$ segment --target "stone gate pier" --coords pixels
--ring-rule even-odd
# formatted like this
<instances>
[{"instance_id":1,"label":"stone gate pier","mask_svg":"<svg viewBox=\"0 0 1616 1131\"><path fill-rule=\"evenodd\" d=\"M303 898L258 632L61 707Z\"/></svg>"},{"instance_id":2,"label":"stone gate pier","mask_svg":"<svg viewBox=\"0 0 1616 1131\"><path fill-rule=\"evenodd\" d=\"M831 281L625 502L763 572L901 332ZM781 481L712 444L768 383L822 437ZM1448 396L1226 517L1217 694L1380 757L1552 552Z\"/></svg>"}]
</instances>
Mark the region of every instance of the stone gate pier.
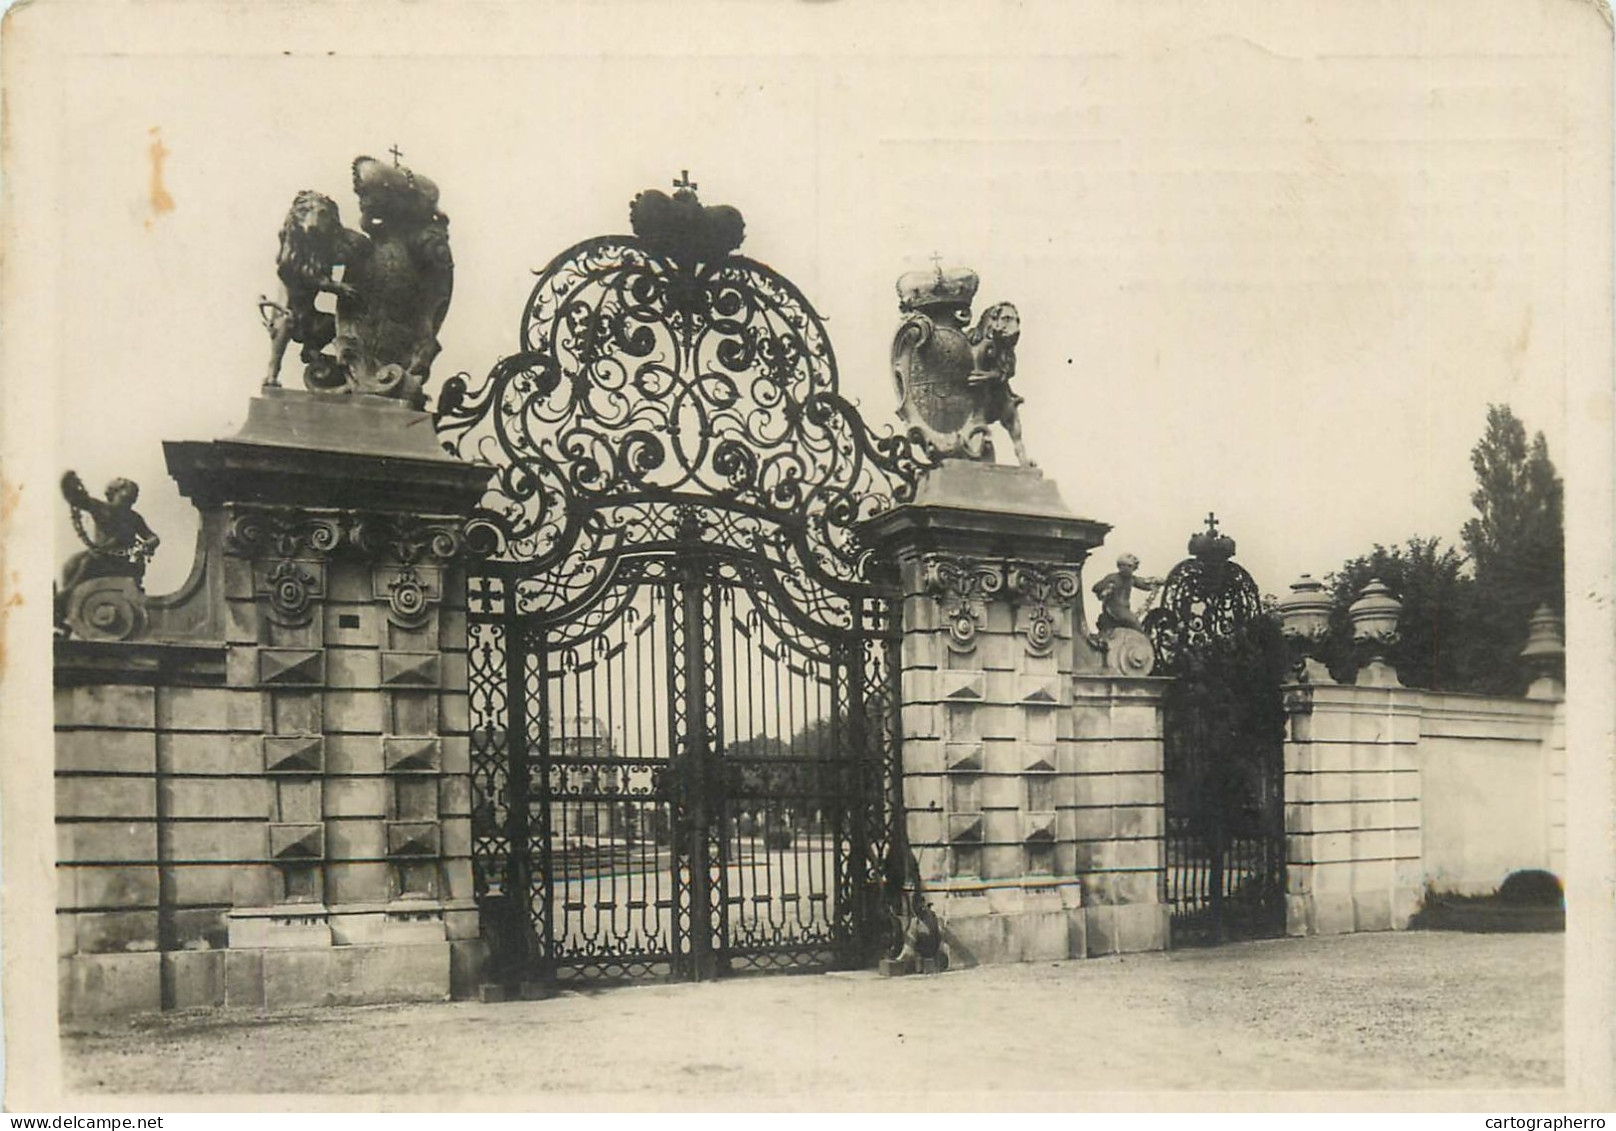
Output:
<instances>
[{"instance_id":1,"label":"stone gate pier","mask_svg":"<svg viewBox=\"0 0 1616 1131\"><path fill-rule=\"evenodd\" d=\"M268 388L251 402L246 427L229 439L165 444L169 471L202 516L195 565L178 594L124 603L111 592L56 644L61 1004L63 1015L226 1004L264 1006L443 998L480 960L470 869L464 592L461 528L489 473L439 451L429 415L393 398Z\"/></svg>"},{"instance_id":2,"label":"stone gate pier","mask_svg":"<svg viewBox=\"0 0 1616 1131\"><path fill-rule=\"evenodd\" d=\"M949 460L926 474L913 501L869 521L864 532L897 563L902 595L902 787L908 843L918 868L918 885L937 917L950 965L1047 960L1166 947L1168 915L1160 896L1164 866L1161 703L1163 680L1110 670L1092 645L1082 607L1082 565L1110 527L1072 514L1053 483L1034 468Z\"/></svg>"}]
</instances>

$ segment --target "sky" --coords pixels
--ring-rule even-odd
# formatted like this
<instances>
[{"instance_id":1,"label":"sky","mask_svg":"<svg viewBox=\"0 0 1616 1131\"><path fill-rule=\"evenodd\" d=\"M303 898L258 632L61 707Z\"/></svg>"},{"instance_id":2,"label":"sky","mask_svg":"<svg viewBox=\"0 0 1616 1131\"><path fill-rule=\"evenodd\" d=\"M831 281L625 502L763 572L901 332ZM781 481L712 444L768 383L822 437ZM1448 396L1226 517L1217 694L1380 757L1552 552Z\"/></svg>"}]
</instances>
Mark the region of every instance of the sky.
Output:
<instances>
[{"instance_id":1,"label":"sky","mask_svg":"<svg viewBox=\"0 0 1616 1131\"><path fill-rule=\"evenodd\" d=\"M1013 300L1023 319L1017 377L1028 447L1075 513L1113 524L1099 561L1134 551L1146 575L1167 573L1211 509L1266 593L1417 533L1454 542L1471 509L1469 456L1491 402L1509 402L1564 467L1568 247L1565 72L1526 39L1517 54L1466 45L1463 27L1320 25L1259 4L1233 22L1164 4L1121 21L928 25L837 17L834 5L797 5L771 33L749 15L703 39L648 18L602 39L576 14L529 35L468 19L399 53L369 53L297 21L258 20L254 36L201 27L202 50L138 35L65 57L55 74L51 196L31 214L54 231L54 367L37 382L56 410L39 420L55 451L50 476L72 467L96 490L115 475L141 483L140 510L165 541L146 582L152 594L175 589L189 572L196 520L163 469L162 440L225 437L240 427L268 356L255 303L273 290L277 230L295 192L324 190L357 225L348 172L353 157L400 148L404 163L439 183L456 261L455 291L429 393L460 370L479 377L514 347L533 271L576 240L626 230L629 199L688 170L706 204L731 203L746 215L745 252L793 279L826 319L846 392L875 429L896 425L888 362L899 274L940 259L981 274L980 303ZM64 504L54 524L58 561L77 547Z\"/></svg>"}]
</instances>

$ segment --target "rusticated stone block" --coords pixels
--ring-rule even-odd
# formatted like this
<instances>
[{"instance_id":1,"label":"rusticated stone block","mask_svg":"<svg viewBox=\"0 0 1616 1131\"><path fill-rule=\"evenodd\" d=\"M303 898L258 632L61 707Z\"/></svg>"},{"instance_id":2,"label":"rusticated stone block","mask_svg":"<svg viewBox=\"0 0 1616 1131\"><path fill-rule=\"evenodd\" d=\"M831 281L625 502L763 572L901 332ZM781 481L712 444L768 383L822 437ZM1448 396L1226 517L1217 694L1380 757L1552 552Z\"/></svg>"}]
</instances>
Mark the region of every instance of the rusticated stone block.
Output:
<instances>
[{"instance_id":1,"label":"rusticated stone block","mask_svg":"<svg viewBox=\"0 0 1616 1131\"><path fill-rule=\"evenodd\" d=\"M226 1003L226 952L222 950L189 950L163 954L167 980L172 989L172 1008L179 1009L212 1008Z\"/></svg>"},{"instance_id":2,"label":"rusticated stone block","mask_svg":"<svg viewBox=\"0 0 1616 1131\"><path fill-rule=\"evenodd\" d=\"M206 949L223 950L227 945L226 910L219 908L179 908L172 913L174 939L178 949Z\"/></svg>"},{"instance_id":3,"label":"rusticated stone block","mask_svg":"<svg viewBox=\"0 0 1616 1131\"><path fill-rule=\"evenodd\" d=\"M272 950L264 952L265 1005L271 1009L330 1004L362 1004L379 1002L448 1000L450 985L450 943L438 942L403 946L350 946L308 951Z\"/></svg>"},{"instance_id":4,"label":"rusticated stone block","mask_svg":"<svg viewBox=\"0 0 1616 1131\"><path fill-rule=\"evenodd\" d=\"M438 610L438 636L439 646L443 651L464 650L467 646L467 618L464 610L445 607Z\"/></svg>"},{"instance_id":5,"label":"rusticated stone block","mask_svg":"<svg viewBox=\"0 0 1616 1131\"><path fill-rule=\"evenodd\" d=\"M384 737L382 741L384 766L388 773L433 773L442 766L441 741L436 737L424 736L420 737Z\"/></svg>"},{"instance_id":6,"label":"rusticated stone block","mask_svg":"<svg viewBox=\"0 0 1616 1131\"><path fill-rule=\"evenodd\" d=\"M323 772L325 764L325 739L319 735L266 736L262 737L264 772L272 774L303 775L317 775Z\"/></svg>"},{"instance_id":7,"label":"rusticated stone block","mask_svg":"<svg viewBox=\"0 0 1616 1131\"><path fill-rule=\"evenodd\" d=\"M225 950L225 1003L232 1007L262 1008L265 1004L264 979L264 950Z\"/></svg>"},{"instance_id":8,"label":"rusticated stone block","mask_svg":"<svg viewBox=\"0 0 1616 1131\"><path fill-rule=\"evenodd\" d=\"M384 817L387 812L387 781L383 778L364 778L360 777L338 778L325 779L324 786L325 813L327 817Z\"/></svg>"},{"instance_id":9,"label":"rusticated stone block","mask_svg":"<svg viewBox=\"0 0 1616 1131\"><path fill-rule=\"evenodd\" d=\"M58 861L62 863L125 863L154 862L156 857L156 825L152 822L95 822L91 823L58 823L55 827Z\"/></svg>"},{"instance_id":10,"label":"rusticated stone block","mask_svg":"<svg viewBox=\"0 0 1616 1131\"><path fill-rule=\"evenodd\" d=\"M170 825L163 832L171 859L181 861L213 862L258 861L265 859L268 853L267 824L260 819L234 822L184 822Z\"/></svg>"},{"instance_id":11,"label":"rusticated stone block","mask_svg":"<svg viewBox=\"0 0 1616 1131\"><path fill-rule=\"evenodd\" d=\"M319 691L305 689L275 691L269 698L269 714L268 729L275 733L289 735L319 734L324 730L323 702Z\"/></svg>"},{"instance_id":12,"label":"rusticated stone block","mask_svg":"<svg viewBox=\"0 0 1616 1131\"><path fill-rule=\"evenodd\" d=\"M468 773L470 769L470 740L466 735L440 737L442 763L441 767L444 772L450 774L461 774Z\"/></svg>"},{"instance_id":13,"label":"rusticated stone block","mask_svg":"<svg viewBox=\"0 0 1616 1131\"><path fill-rule=\"evenodd\" d=\"M271 783L263 779L233 778L166 779L163 786L167 814L179 818L248 818L267 819L271 812Z\"/></svg>"},{"instance_id":14,"label":"rusticated stone block","mask_svg":"<svg viewBox=\"0 0 1616 1131\"><path fill-rule=\"evenodd\" d=\"M381 774L384 769L381 737L373 734L340 734L325 736L326 768L328 773L334 775L358 775Z\"/></svg>"},{"instance_id":15,"label":"rusticated stone block","mask_svg":"<svg viewBox=\"0 0 1616 1131\"><path fill-rule=\"evenodd\" d=\"M462 815L469 816L471 811L471 790L469 777L457 775L442 778L439 783L439 814L445 817L453 815Z\"/></svg>"},{"instance_id":16,"label":"rusticated stone block","mask_svg":"<svg viewBox=\"0 0 1616 1131\"><path fill-rule=\"evenodd\" d=\"M121 911L77 912L76 917L76 952L83 954L120 954L153 952L158 949L158 919L156 910L125 910Z\"/></svg>"},{"instance_id":17,"label":"rusticated stone block","mask_svg":"<svg viewBox=\"0 0 1616 1131\"><path fill-rule=\"evenodd\" d=\"M61 906L96 909L153 906L157 901L158 887L157 868L146 865L82 866L58 865L58 876L67 881L67 901Z\"/></svg>"},{"instance_id":18,"label":"rusticated stone block","mask_svg":"<svg viewBox=\"0 0 1616 1131\"><path fill-rule=\"evenodd\" d=\"M149 687L113 685L93 685L76 687L59 687L54 690L55 721L58 726L93 727L116 729L152 729L155 725L155 690Z\"/></svg>"},{"instance_id":19,"label":"rusticated stone block","mask_svg":"<svg viewBox=\"0 0 1616 1131\"><path fill-rule=\"evenodd\" d=\"M439 866L445 881L445 898L457 900L470 900L475 897L473 868L469 859L448 859Z\"/></svg>"},{"instance_id":20,"label":"rusticated stone block","mask_svg":"<svg viewBox=\"0 0 1616 1131\"><path fill-rule=\"evenodd\" d=\"M361 603L328 601L322 610L324 637L328 645L346 647L376 647L381 641L380 628L385 621L382 613L367 602Z\"/></svg>"},{"instance_id":21,"label":"rusticated stone block","mask_svg":"<svg viewBox=\"0 0 1616 1131\"><path fill-rule=\"evenodd\" d=\"M332 861L365 860L373 861L383 859L386 854L385 828L383 822L379 820L350 820L332 821L327 824L327 858Z\"/></svg>"},{"instance_id":22,"label":"rusticated stone block","mask_svg":"<svg viewBox=\"0 0 1616 1131\"><path fill-rule=\"evenodd\" d=\"M59 960L59 1012L62 1017L92 1017L156 1011L161 1007L160 955L155 951L132 954L80 954Z\"/></svg>"},{"instance_id":23,"label":"rusticated stone block","mask_svg":"<svg viewBox=\"0 0 1616 1131\"><path fill-rule=\"evenodd\" d=\"M57 771L91 771L137 773L152 773L155 769L156 736L151 731L121 730L59 731L55 737Z\"/></svg>"},{"instance_id":24,"label":"rusticated stone block","mask_svg":"<svg viewBox=\"0 0 1616 1131\"><path fill-rule=\"evenodd\" d=\"M120 818L137 819L154 817L156 810L155 783L151 778L56 778L55 783L55 812L58 820L80 817L93 818Z\"/></svg>"},{"instance_id":25,"label":"rusticated stone block","mask_svg":"<svg viewBox=\"0 0 1616 1131\"><path fill-rule=\"evenodd\" d=\"M275 783L273 789L275 801L273 817L276 821L286 823L312 823L322 820L322 786L318 780L303 778L283 778Z\"/></svg>"},{"instance_id":26,"label":"rusticated stone block","mask_svg":"<svg viewBox=\"0 0 1616 1131\"><path fill-rule=\"evenodd\" d=\"M439 828L436 821L406 820L387 822L387 841L389 857L404 859L421 858L433 859L439 856Z\"/></svg>"},{"instance_id":27,"label":"rusticated stone block","mask_svg":"<svg viewBox=\"0 0 1616 1131\"><path fill-rule=\"evenodd\" d=\"M438 697L439 711L438 730L443 733L463 734L469 732L470 726L469 705L467 695L463 692L444 692Z\"/></svg>"},{"instance_id":28,"label":"rusticated stone block","mask_svg":"<svg viewBox=\"0 0 1616 1131\"><path fill-rule=\"evenodd\" d=\"M269 825L270 854L275 860L290 863L319 861L324 858L324 824L278 824Z\"/></svg>"},{"instance_id":29,"label":"rusticated stone block","mask_svg":"<svg viewBox=\"0 0 1616 1131\"><path fill-rule=\"evenodd\" d=\"M468 662L464 652L458 653L447 653L441 656L441 682L444 690L465 691L468 686Z\"/></svg>"},{"instance_id":30,"label":"rusticated stone block","mask_svg":"<svg viewBox=\"0 0 1616 1131\"><path fill-rule=\"evenodd\" d=\"M378 734L383 730L383 694L377 691L331 690L324 694L325 729L326 735L367 733Z\"/></svg>"},{"instance_id":31,"label":"rusticated stone block","mask_svg":"<svg viewBox=\"0 0 1616 1131\"><path fill-rule=\"evenodd\" d=\"M387 696L387 711L383 717L388 720L386 729L393 733L406 735L435 733L439 727L436 696L426 691L411 689L398 689Z\"/></svg>"},{"instance_id":32,"label":"rusticated stone block","mask_svg":"<svg viewBox=\"0 0 1616 1131\"><path fill-rule=\"evenodd\" d=\"M470 1000L478 998L488 954L487 944L479 938L469 937L462 939L452 939L450 943L450 983L451 997L455 1000Z\"/></svg>"},{"instance_id":33,"label":"rusticated stone block","mask_svg":"<svg viewBox=\"0 0 1616 1131\"><path fill-rule=\"evenodd\" d=\"M435 688L441 684L440 657L436 652L421 652L383 651L380 657L381 685L387 688Z\"/></svg>"},{"instance_id":34,"label":"rusticated stone block","mask_svg":"<svg viewBox=\"0 0 1616 1131\"><path fill-rule=\"evenodd\" d=\"M187 775L212 775L256 773L263 767L262 737L258 735L243 733L217 734L202 732L161 733L157 738L157 754L160 763L168 773Z\"/></svg>"},{"instance_id":35,"label":"rusticated stone block","mask_svg":"<svg viewBox=\"0 0 1616 1131\"><path fill-rule=\"evenodd\" d=\"M157 701L157 723L160 730L177 730L263 731L262 697L253 691L227 688L166 687L161 689Z\"/></svg>"},{"instance_id":36,"label":"rusticated stone block","mask_svg":"<svg viewBox=\"0 0 1616 1131\"><path fill-rule=\"evenodd\" d=\"M332 648L327 651L327 685L333 688L356 689L376 689L381 681L381 655L373 649Z\"/></svg>"},{"instance_id":37,"label":"rusticated stone block","mask_svg":"<svg viewBox=\"0 0 1616 1131\"><path fill-rule=\"evenodd\" d=\"M348 903L373 903L385 901L393 897L391 866L384 862L360 862L348 863L332 861L325 866L326 893L328 902L333 905Z\"/></svg>"},{"instance_id":38,"label":"rusticated stone block","mask_svg":"<svg viewBox=\"0 0 1616 1131\"><path fill-rule=\"evenodd\" d=\"M401 777L394 780L393 787L394 798L391 816L405 821L435 821L438 814L438 782L433 778Z\"/></svg>"},{"instance_id":39,"label":"rusticated stone block","mask_svg":"<svg viewBox=\"0 0 1616 1131\"><path fill-rule=\"evenodd\" d=\"M325 684L325 652L317 648L261 648L258 653L259 665L259 683L265 686L318 688Z\"/></svg>"}]
</instances>

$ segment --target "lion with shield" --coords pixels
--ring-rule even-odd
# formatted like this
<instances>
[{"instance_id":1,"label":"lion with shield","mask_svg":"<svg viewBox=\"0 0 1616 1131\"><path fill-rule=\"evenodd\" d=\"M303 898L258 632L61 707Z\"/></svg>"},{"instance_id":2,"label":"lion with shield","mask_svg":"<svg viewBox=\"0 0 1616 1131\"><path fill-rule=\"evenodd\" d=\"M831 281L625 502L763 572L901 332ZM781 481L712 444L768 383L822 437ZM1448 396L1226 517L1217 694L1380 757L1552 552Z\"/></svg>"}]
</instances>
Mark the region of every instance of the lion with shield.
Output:
<instances>
[{"instance_id":1,"label":"lion with shield","mask_svg":"<svg viewBox=\"0 0 1616 1131\"><path fill-rule=\"evenodd\" d=\"M258 307L272 338L271 358L263 384L278 386L280 366L289 343L301 343L301 359L313 370L332 360L321 351L336 337L336 315L317 309L317 297L325 292L350 301L357 297L354 288L334 277L337 266L345 265L368 245L365 235L342 227L338 206L330 197L312 190L298 191L281 228L276 270L282 287L278 302L262 296ZM317 373L309 375L320 384Z\"/></svg>"}]
</instances>

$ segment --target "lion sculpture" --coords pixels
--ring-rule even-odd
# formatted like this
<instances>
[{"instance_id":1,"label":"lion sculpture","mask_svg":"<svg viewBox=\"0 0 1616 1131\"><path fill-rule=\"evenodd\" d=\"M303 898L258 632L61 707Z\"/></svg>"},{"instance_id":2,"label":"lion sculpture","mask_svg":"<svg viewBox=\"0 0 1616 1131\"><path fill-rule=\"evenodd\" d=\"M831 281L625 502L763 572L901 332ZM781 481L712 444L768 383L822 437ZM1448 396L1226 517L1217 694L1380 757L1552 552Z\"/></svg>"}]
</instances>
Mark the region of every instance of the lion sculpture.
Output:
<instances>
[{"instance_id":1,"label":"lion sculpture","mask_svg":"<svg viewBox=\"0 0 1616 1131\"><path fill-rule=\"evenodd\" d=\"M277 387L283 357L290 342L301 343L301 358L310 368L311 383L320 383L320 373L331 360L322 351L336 336L336 316L316 309L316 299L321 292L335 295L339 299L353 299L355 289L334 277L335 267L347 264L367 242L362 234L342 227L338 206L330 197L312 190L298 191L280 231L277 274L282 286L278 302L262 297L259 309L272 338L271 356L264 384Z\"/></svg>"},{"instance_id":2,"label":"lion sculpture","mask_svg":"<svg viewBox=\"0 0 1616 1131\"><path fill-rule=\"evenodd\" d=\"M1018 411L1023 398L1011 391L1009 382L1015 376L1017 346L1020 335L1020 319L1016 307L1008 302L1000 302L985 309L974 327L965 335L971 347L973 362L970 384L979 390L981 400L979 412L980 425L984 427L996 423L1003 425L1012 442L1018 463L1025 467L1037 466L1028 458Z\"/></svg>"}]
</instances>

